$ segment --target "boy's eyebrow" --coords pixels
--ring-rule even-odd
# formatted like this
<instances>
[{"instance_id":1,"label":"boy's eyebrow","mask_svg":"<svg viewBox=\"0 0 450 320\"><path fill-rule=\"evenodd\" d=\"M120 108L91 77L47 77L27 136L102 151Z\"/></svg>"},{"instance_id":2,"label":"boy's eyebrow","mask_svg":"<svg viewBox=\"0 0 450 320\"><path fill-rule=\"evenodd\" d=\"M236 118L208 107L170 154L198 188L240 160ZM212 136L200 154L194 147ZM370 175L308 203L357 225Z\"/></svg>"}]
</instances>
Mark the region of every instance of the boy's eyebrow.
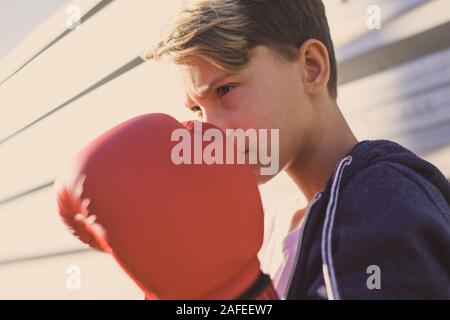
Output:
<instances>
[{"instance_id":1,"label":"boy's eyebrow","mask_svg":"<svg viewBox=\"0 0 450 320\"><path fill-rule=\"evenodd\" d=\"M216 77L208 84L201 85L197 87L196 91L199 97L202 98L206 96L218 82L222 81L232 75L229 73L225 73L227 74L223 74ZM192 100L188 95L184 104L188 109L191 104L192 104Z\"/></svg>"},{"instance_id":2,"label":"boy's eyebrow","mask_svg":"<svg viewBox=\"0 0 450 320\"><path fill-rule=\"evenodd\" d=\"M219 82L222 81L230 76L232 74L227 73L218 76L212 80L209 84L206 84L198 86L197 90L196 90L199 96L199 97L203 97L207 95L211 90L214 85Z\"/></svg>"}]
</instances>

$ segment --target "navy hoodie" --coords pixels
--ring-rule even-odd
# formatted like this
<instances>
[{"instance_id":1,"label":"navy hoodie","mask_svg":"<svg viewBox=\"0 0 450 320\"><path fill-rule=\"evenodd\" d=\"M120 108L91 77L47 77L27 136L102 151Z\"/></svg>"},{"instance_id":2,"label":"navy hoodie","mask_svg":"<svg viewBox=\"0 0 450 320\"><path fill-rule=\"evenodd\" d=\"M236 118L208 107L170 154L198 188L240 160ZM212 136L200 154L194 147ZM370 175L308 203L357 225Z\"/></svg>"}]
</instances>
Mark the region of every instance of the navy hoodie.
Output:
<instances>
[{"instance_id":1,"label":"navy hoodie","mask_svg":"<svg viewBox=\"0 0 450 320\"><path fill-rule=\"evenodd\" d=\"M296 255L296 264L288 284L287 299L450 299L450 183L436 167L394 142L383 140L359 142L337 165L324 190L316 195L307 210Z\"/></svg>"}]
</instances>

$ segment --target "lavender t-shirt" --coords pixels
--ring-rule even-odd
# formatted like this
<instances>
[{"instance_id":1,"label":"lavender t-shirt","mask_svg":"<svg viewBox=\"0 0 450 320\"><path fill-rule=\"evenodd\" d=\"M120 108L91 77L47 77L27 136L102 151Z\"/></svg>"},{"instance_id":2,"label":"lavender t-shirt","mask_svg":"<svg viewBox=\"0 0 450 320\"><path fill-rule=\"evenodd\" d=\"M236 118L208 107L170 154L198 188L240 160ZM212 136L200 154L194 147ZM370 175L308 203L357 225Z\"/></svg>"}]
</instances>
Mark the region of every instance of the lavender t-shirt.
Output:
<instances>
[{"instance_id":1,"label":"lavender t-shirt","mask_svg":"<svg viewBox=\"0 0 450 320\"><path fill-rule=\"evenodd\" d=\"M300 224L296 229L292 230L289 234L287 234L283 241L282 248L284 258L284 262L280 266L273 280L275 288L278 294L281 299L286 299L287 292L289 283L295 263L298 244L302 229Z\"/></svg>"}]
</instances>

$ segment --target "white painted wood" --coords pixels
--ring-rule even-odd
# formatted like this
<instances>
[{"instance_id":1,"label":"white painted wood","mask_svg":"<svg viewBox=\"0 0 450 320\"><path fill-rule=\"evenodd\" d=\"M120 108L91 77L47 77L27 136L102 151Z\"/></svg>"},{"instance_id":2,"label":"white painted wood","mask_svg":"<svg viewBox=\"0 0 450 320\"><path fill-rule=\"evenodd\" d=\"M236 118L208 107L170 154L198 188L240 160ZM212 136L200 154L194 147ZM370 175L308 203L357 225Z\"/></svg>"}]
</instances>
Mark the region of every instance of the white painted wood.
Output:
<instances>
[{"instance_id":1,"label":"white painted wood","mask_svg":"<svg viewBox=\"0 0 450 320\"><path fill-rule=\"evenodd\" d=\"M0 139L61 104L140 54L155 39L170 15L179 4L177 0L161 2L142 0L116 0L81 27L44 53L0 87ZM68 233L56 213L53 188L48 188L1 205L0 245L0 299L22 298L27 299L142 299L142 294L110 257L93 251L49 258L30 259L37 256L87 248ZM119 122L136 115L149 112L163 112L171 114L181 121L193 117L182 105L183 96L174 79L168 76L164 67L148 62L83 97L0 146L0 201L52 180L77 150L91 139ZM444 50L347 84L339 88L339 105L360 139L375 138L391 138L421 153L450 177L450 123L445 122L450 119L450 50ZM326 0L327 13L341 60L353 57L366 50L388 44L446 21L444 7L448 4L447 0L424 1L420 0L349 0L347 5L335 0ZM306 202L286 175L282 174L273 181L260 188L267 219L278 219L278 225L286 227L294 210L304 206ZM31 56L63 30L67 15L64 10L60 10L6 57L0 60L0 82ZM378 4L384 12L383 18L390 22L377 33L371 33L366 26L366 9L369 4ZM80 265L82 272L82 290L66 289L66 270L68 265ZM282 259L279 253L271 263L263 263L265 269L273 273ZM72 2L81 6L84 13L99 1L81 0ZM283 235L282 231L273 246L279 250Z\"/></svg>"}]
</instances>

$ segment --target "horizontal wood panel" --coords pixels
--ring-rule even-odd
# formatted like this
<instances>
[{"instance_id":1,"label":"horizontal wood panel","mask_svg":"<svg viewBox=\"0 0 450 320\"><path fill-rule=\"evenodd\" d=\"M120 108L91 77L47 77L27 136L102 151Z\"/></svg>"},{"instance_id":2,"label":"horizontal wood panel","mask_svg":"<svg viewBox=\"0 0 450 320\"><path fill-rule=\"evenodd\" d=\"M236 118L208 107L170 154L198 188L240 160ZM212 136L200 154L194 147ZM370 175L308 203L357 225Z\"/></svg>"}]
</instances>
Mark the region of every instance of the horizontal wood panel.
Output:
<instances>
[{"instance_id":1,"label":"horizontal wood panel","mask_svg":"<svg viewBox=\"0 0 450 320\"><path fill-rule=\"evenodd\" d=\"M17 201L0 207L0 216L8 222L0 224L0 240L2 244L0 247L0 264L5 261L9 261L23 258L28 256L45 255L54 252L77 250L88 247L80 242L70 233L62 222L57 213L55 195L53 188L52 188L35 193Z\"/></svg>"},{"instance_id":2,"label":"horizontal wood panel","mask_svg":"<svg viewBox=\"0 0 450 320\"><path fill-rule=\"evenodd\" d=\"M339 94L338 101L342 106L344 112L348 115L352 115L356 113L364 113L367 109L388 108L390 104L412 96L417 96L428 92L438 87L446 86L450 80L450 49L446 49L426 56L372 75L344 85L339 86Z\"/></svg>"},{"instance_id":3,"label":"horizontal wood panel","mask_svg":"<svg viewBox=\"0 0 450 320\"><path fill-rule=\"evenodd\" d=\"M372 31L367 26L367 21L369 17L368 7L375 5L379 7L381 11L382 24L384 27L393 20L406 13L415 9L420 9L420 6L428 1L426 0L348 0L344 1L328 0L324 0L327 12L328 20L334 43L337 48L345 47L347 44L352 43L357 39L363 38ZM338 57L340 54L338 49L338 51Z\"/></svg>"},{"instance_id":4,"label":"horizontal wood panel","mask_svg":"<svg viewBox=\"0 0 450 320\"><path fill-rule=\"evenodd\" d=\"M381 29L376 29L372 30L368 29L365 22L360 28L365 28L365 32L360 36L352 39L343 45L338 47L337 54L338 60L342 62L351 60L370 51L386 46L431 29L450 21L450 2L446 0L423 0L397 0L395 1L387 1L379 4L375 1L371 2L370 5L379 5L381 16ZM365 20L370 16L366 13ZM349 18L350 21L358 20Z\"/></svg>"},{"instance_id":5,"label":"horizontal wood panel","mask_svg":"<svg viewBox=\"0 0 450 320\"><path fill-rule=\"evenodd\" d=\"M8 78L18 69L35 55L67 30L67 22L70 15L67 13L68 5L64 5L49 18L34 29L31 34L27 37L13 49L0 59L0 84ZM90 10L103 1L97 0L72 0L69 4L79 8L82 16Z\"/></svg>"},{"instance_id":6,"label":"horizontal wood panel","mask_svg":"<svg viewBox=\"0 0 450 320\"><path fill-rule=\"evenodd\" d=\"M92 252L82 253L21 263L0 266L0 299L108 299L120 299L143 300L143 295L141 291L127 275L115 262L112 257L102 253ZM79 289L76 280L72 280L76 273L80 275Z\"/></svg>"},{"instance_id":7,"label":"horizontal wood panel","mask_svg":"<svg viewBox=\"0 0 450 320\"><path fill-rule=\"evenodd\" d=\"M136 57L155 39L178 3L176 0L159 3L143 0L128 1L115 0L92 18L78 30L69 34L0 87L0 139L67 101ZM49 186L0 205L0 214L4 220L0 227L0 241L4 244L0 248L0 299L53 299L142 299L142 294L110 257L90 250L71 235L59 219L56 212L53 187ZM193 117L182 105L182 92L172 79L161 80L167 70L149 61L141 65L70 103L61 110L0 145L0 200L17 195L52 181L75 152L94 137L121 121L142 113L163 112L171 114L182 121ZM391 138L421 153L450 177L450 110L449 106L450 50L442 50L343 85L339 89L339 103L359 139L378 138ZM368 50L381 47L445 21L445 11L437 12L434 21L426 13L449 3L444 1L398 0L350 0L344 5L340 1L328 0L327 5L331 25L341 61L357 57ZM260 188L268 220L276 214L283 215L285 223L295 210L305 205L305 199L297 196L298 192L285 173ZM60 11L0 63L0 81L47 42L60 33L67 18L66 12ZM366 28L367 8L371 4L379 4L383 11L384 29L372 32ZM67 267L71 265L82 267L82 290L67 290ZM80 5L85 12L100 2L87 0L73 2ZM278 260L265 266L270 273L277 269ZM424 14L425 18L409 28L408 23ZM280 246L281 234L275 246Z\"/></svg>"},{"instance_id":8,"label":"horizontal wood panel","mask_svg":"<svg viewBox=\"0 0 450 320\"><path fill-rule=\"evenodd\" d=\"M76 101L65 109L55 114L11 140L0 146L0 182L0 199L7 197L52 180L64 167L70 158L84 145L92 139L120 122L137 115L145 113L160 112L171 114L180 120L191 119L193 115L182 105L183 98L176 82L171 82L169 75L166 81L162 81L164 71L160 65L148 62L105 86Z\"/></svg>"},{"instance_id":9,"label":"horizontal wood panel","mask_svg":"<svg viewBox=\"0 0 450 320\"><path fill-rule=\"evenodd\" d=\"M128 1L116 0L105 8L74 32L69 33L66 38L47 50L22 72L0 86L0 139L5 137L73 97L142 53L148 45L156 40L174 7L176 1L166 2L162 5L155 2L143 0L135 0L131 6Z\"/></svg>"},{"instance_id":10,"label":"horizontal wood panel","mask_svg":"<svg viewBox=\"0 0 450 320\"><path fill-rule=\"evenodd\" d=\"M339 88L339 105L354 131L360 139L368 139L385 138L394 140L399 142L404 141L406 146L419 153L423 154L450 143L450 135L442 133L447 133L450 120L450 50L447 49L410 62L377 74L344 85ZM435 127L439 127L439 130L431 130Z\"/></svg>"}]
</instances>

